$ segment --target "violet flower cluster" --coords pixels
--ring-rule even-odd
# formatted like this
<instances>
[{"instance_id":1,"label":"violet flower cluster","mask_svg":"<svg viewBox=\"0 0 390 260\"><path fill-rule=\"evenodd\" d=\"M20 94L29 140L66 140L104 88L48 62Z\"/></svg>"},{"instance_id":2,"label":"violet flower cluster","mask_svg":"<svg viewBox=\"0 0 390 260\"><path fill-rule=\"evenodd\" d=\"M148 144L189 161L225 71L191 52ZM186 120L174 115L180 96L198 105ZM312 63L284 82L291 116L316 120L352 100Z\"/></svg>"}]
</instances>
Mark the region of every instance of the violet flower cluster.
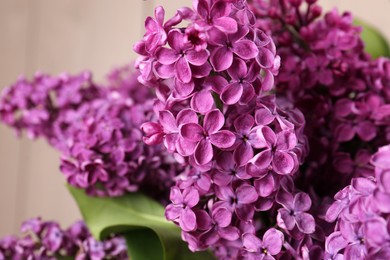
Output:
<instances>
[{"instance_id":1,"label":"violet flower cluster","mask_svg":"<svg viewBox=\"0 0 390 260\"><path fill-rule=\"evenodd\" d=\"M165 203L169 194L169 188L173 183L173 177L182 171L182 166L174 162L170 155L159 147L151 147L143 144L140 126L143 122L154 119L151 95L148 89L140 86L136 79L137 75L132 69L131 65L113 70L108 76L107 86L101 86L94 83L90 72L85 72L75 75L62 74L58 76L52 76L37 73L31 82L24 78L19 79L16 83L5 89L0 104L1 120L19 132L25 130L29 137L42 137L61 152L61 164L60 168L70 185L85 189L88 194L102 196L118 196L128 192L141 190Z\"/></svg>"},{"instance_id":2,"label":"violet flower cluster","mask_svg":"<svg viewBox=\"0 0 390 260\"><path fill-rule=\"evenodd\" d=\"M242 257L253 259L271 258L283 254L282 249L285 238L281 231L270 227L269 222L293 237L302 237L315 231L315 221L309 210L312 202L309 195L295 188L293 179L307 152L306 138L303 133L305 121L303 114L296 110L287 99L278 99L272 94L274 82L280 63L273 40L262 30L255 27L255 18L245 1L200 1L194 1L194 9L184 8L179 10L173 18L164 21L164 9L158 6L155 11L155 18L148 17L145 24L147 30L143 39L133 47L141 56L137 63L141 73L139 81L156 91L157 98L154 107L158 114L158 121L152 121L142 125L145 143L152 145L163 143L168 151L174 154L177 160L189 166L178 178L176 184L171 190L171 203L166 208L166 217L181 226L183 239L187 241L192 251L212 248L216 256L222 259L234 259ZM181 27L182 19L189 23L185 28Z\"/></svg>"},{"instance_id":3,"label":"violet flower cluster","mask_svg":"<svg viewBox=\"0 0 390 260\"><path fill-rule=\"evenodd\" d=\"M164 21L164 9L157 6L154 18L150 17L145 21L146 32L143 39L133 47L141 56L136 62L141 74L138 81L156 91L157 100L154 105L159 120L143 124L144 141L151 145L163 143L179 162L188 166L171 190L171 203L166 208L166 217L181 227L183 237L193 251L211 248L219 259L324 259L332 259L342 254L348 259L387 259L388 254L383 245L388 242L388 230L375 242L365 242L371 231L362 235L352 230L367 229L364 223L375 213L381 219L375 228L386 228L390 219L377 209L371 209L371 198L358 203L342 190L335 197L336 201L342 200L343 210L356 211L353 220L333 212L334 218L330 219L325 212L335 210L331 199L337 192L347 186L351 193L371 193L380 190L382 204L387 203L386 182L379 185L375 175L377 150L389 142L389 97L390 61L384 58L373 60L364 50L364 44L360 36L361 28L353 25L351 13L340 14L334 9L321 17L322 11L316 0L247 1L233 0L193 0L193 8L180 8L173 18ZM390 165L390 159L382 155L382 165Z\"/></svg>"},{"instance_id":4,"label":"violet flower cluster","mask_svg":"<svg viewBox=\"0 0 390 260\"><path fill-rule=\"evenodd\" d=\"M8 259L17 260L29 259L34 260L47 260L64 259L89 260L128 259L127 254L126 242L123 238L116 236L110 237L102 241L98 241L93 238L83 221L76 222L67 229L62 229L58 223L51 221L44 221L39 218L32 218L22 223L20 231L22 236L9 236L5 237L0 240L0 260Z\"/></svg>"}]
</instances>

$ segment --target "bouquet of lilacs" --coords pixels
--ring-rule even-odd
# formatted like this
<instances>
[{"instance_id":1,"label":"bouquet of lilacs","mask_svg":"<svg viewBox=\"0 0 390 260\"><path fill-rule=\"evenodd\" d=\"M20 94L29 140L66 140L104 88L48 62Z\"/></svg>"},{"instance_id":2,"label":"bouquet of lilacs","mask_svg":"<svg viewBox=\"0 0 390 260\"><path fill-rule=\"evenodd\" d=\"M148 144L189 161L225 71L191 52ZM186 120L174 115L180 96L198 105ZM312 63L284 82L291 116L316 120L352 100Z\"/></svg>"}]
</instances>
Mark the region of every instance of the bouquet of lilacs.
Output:
<instances>
[{"instance_id":1,"label":"bouquet of lilacs","mask_svg":"<svg viewBox=\"0 0 390 260\"><path fill-rule=\"evenodd\" d=\"M0 105L1 120L20 132L25 130L30 137L43 137L61 153L61 169L92 233L97 238L111 238L113 234L120 234L126 241L128 253L132 259L321 259L390 259L390 71L389 48L381 36L367 27L375 37L376 53L367 53L370 41L361 37L362 28L354 25L352 15L348 12L341 14L334 10L323 14L317 0L193 0L193 7L180 8L172 18L166 19L163 7L155 8L155 17L148 17L145 22L146 34L133 48L140 56L135 63L135 72L130 65L111 71L106 84L95 84L87 71L75 76L64 74L55 77L38 73L31 82L22 78L4 92Z\"/></svg>"}]
</instances>

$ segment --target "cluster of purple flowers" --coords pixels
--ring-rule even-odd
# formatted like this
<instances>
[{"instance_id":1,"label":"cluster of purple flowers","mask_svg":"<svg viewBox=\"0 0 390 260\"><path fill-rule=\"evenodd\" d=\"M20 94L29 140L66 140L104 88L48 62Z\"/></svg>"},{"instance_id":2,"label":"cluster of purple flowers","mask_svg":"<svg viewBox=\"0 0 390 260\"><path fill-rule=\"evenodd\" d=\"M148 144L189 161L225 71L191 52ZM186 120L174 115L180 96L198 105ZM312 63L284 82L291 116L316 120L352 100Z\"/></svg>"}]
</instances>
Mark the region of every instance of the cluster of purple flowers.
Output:
<instances>
[{"instance_id":1,"label":"cluster of purple flowers","mask_svg":"<svg viewBox=\"0 0 390 260\"><path fill-rule=\"evenodd\" d=\"M19 132L25 129L30 137L44 137L61 152L61 169L70 184L85 189L90 195L115 196L140 190L156 198L166 206L165 217L180 226L183 238L192 251L211 249L219 259L390 259L390 60L386 58L373 59L364 50L360 27L354 26L352 14L333 10L324 14L315 0L194 0L192 8L180 8L172 18L165 20L164 8L155 8L155 17L148 17L145 23L146 34L133 48L140 56L136 63L137 73L128 66L114 70L109 76L106 86L94 84L88 71L74 76L64 74L54 77L38 73L31 82L23 78L5 90L0 103L0 119ZM0 245L16 245L11 238ZM49 242L51 255L57 242ZM51 231L39 231L45 238ZM48 224L48 230L57 228L55 224Z\"/></svg>"},{"instance_id":2,"label":"cluster of purple flowers","mask_svg":"<svg viewBox=\"0 0 390 260\"><path fill-rule=\"evenodd\" d=\"M63 230L58 223L51 221L43 221L39 218L34 218L26 221L21 225L21 237L11 236L4 237L0 241L0 259L4 259L21 260L25 259L38 260L73 259L80 260L89 260L128 259L127 254L126 242L123 238L115 236L110 237L103 241L98 241L93 238L83 221L74 222L68 229Z\"/></svg>"},{"instance_id":3,"label":"cluster of purple flowers","mask_svg":"<svg viewBox=\"0 0 390 260\"><path fill-rule=\"evenodd\" d=\"M180 8L173 18L164 21L163 7L156 8L155 18L148 17L145 24L147 30L143 39L133 47L141 56L136 62L141 74L138 81L156 91L157 99L154 105L159 120L143 123L144 141L151 145L163 143L179 162L189 167L178 177L170 195L171 203L166 208L166 217L181 226L183 238L193 251L211 248L219 259L269 259L275 258L296 259L329 259L343 253L347 259L357 259L388 256L388 252L381 249L389 234L383 231L381 239L355 249L357 242L364 244L366 234L359 236L351 229L366 227L362 222L378 212L369 208L364 220L356 224L361 210L374 199L351 199L352 193L367 196L377 190L383 205L389 198L384 183L379 184L375 174L377 150L390 142L389 127L390 105L390 60L382 58L373 61L364 50L364 44L360 36L361 28L353 25L351 13L340 14L334 9L321 17L322 11L316 0L248 0L196 0L191 8ZM344 214L333 213L333 220L325 212L333 209L332 197L345 186L351 193L341 190L334 198L356 215L352 221ZM386 228L390 218L380 213L375 228ZM390 165L390 158L382 155L382 165ZM346 228L345 222L354 226Z\"/></svg>"},{"instance_id":4,"label":"cluster of purple flowers","mask_svg":"<svg viewBox=\"0 0 390 260\"><path fill-rule=\"evenodd\" d=\"M157 122L148 122L142 125L145 143L153 145L163 143L168 151L174 154L177 160L189 166L179 177L170 194L171 203L166 207L166 217L181 226L183 239L187 241L191 250L202 250L211 247L219 258L229 259L243 257L256 259L280 254L285 239L282 232L270 227L270 223L276 224L284 232L294 237L302 237L315 231L314 217L308 212L312 203L309 195L295 188L293 180L308 151L306 139L303 133L305 121L303 114L294 108L288 99L278 99L273 95L274 77L277 73L280 63L273 40L262 30L255 26L255 18L245 1L212 1L200 0L194 2L194 9L180 9L174 17L164 22L164 10L160 7L156 8L155 17L146 19L147 31L143 39L135 45L135 49L141 56L137 63L141 73L139 81L156 90L158 99L153 106L159 117ZM182 19L189 23L185 29L180 26ZM260 233L264 234L263 239L256 237Z\"/></svg>"},{"instance_id":5,"label":"cluster of purple flowers","mask_svg":"<svg viewBox=\"0 0 390 260\"><path fill-rule=\"evenodd\" d=\"M100 86L92 82L91 72L84 72L74 76L63 74L56 77L38 73L30 82L23 77L4 91L0 104L0 113L2 121L19 131L25 130L30 137L44 137L61 152L61 164L60 168L70 184L76 187L85 189L89 194L101 196L118 196L128 192L142 190L164 203L168 200L169 190L173 183L173 177L182 170L182 166L174 162L170 155L160 147L151 147L144 144L142 140L141 124L154 118L151 94L146 88L140 86L137 80L137 74L128 66L116 69L109 74L107 86Z\"/></svg>"}]
</instances>

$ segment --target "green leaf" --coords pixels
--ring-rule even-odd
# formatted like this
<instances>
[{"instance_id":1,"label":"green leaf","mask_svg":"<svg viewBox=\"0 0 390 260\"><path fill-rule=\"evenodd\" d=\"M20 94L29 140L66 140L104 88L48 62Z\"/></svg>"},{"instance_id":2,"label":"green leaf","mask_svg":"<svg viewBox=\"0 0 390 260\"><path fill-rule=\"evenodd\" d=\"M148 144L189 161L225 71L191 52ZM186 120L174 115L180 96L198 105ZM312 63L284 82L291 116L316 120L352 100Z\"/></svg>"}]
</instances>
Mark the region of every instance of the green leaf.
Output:
<instances>
[{"instance_id":1,"label":"green leaf","mask_svg":"<svg viewBox=\"0 0 390 260\"><path fill-rule=\"evenodd\" d=\"M383 56L390 57L390 48L388 43L385 37L374 27L362 21L363 20L356 19L354 22L355 25L362 26L363 29L361 37L365 44L365 48L366 52L370 54L373 59Z\"/></svg>"},{"instance_id":2,"label":"green leaf","mask_svg":"<svg viewBox=\"0 0 390 260\"><path fill-rule=\"evenodd\" d=\"M113 233L123 235L127 242L129 254L132 260L172 260L195 260L199 259L204 260L215 259L209 252L203 252L193 253L189 251L186 243L182 241L180 230L177 226L165 219L163 206L157 202L140 193L130 193L124 196L114 198L104 197L93 197L86 195L85 191L68 186L68 188L76 201L79 207L85 222L96 239L103 239Z\"/></svg>"}]
</instances>

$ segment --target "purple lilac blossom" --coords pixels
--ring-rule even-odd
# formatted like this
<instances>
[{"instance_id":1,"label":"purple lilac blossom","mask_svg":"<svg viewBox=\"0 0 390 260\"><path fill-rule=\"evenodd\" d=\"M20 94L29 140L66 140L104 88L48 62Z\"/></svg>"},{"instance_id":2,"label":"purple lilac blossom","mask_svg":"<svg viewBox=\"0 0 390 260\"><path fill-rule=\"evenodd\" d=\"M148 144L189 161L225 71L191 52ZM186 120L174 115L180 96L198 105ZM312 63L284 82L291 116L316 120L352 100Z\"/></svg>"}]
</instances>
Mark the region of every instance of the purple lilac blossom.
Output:
<instances>
[{"instance_id":1,"label":"purple lilac blossom","mask_svg":"<svg viewBox=\"0 0 390 260\"><path fill-rule=\"evenodd\" d=\"M78 260L82 260L91 259L95 260L114 259L128 259L126 243L123 238L116 236L111 236L102 241L98 241L93 238L85 224L81 221L76 222L67 229L62 229L57 222L49 221L44 221L39 218L34 218L25 221L21 226L21 234L19 237L15 236L8 236L0 239L0 259L39 259L52 260L60 258L70 258Z\"/></svg>"},{"instance_id":2,"label":"purple lilac blossom","mask_svg":"<svg viewBox=\"0 0 390 260\"><path fill-rule=\"evenodd\" d=\"M84 72L74 76L63 74L56 76L51 76L39 73L30 81L21 77L17 82L4 90L0 105L1 120L13 128L19 133L25 130L30 138L42 137L61 152L61 162L60 169L70 185L85 189L89 195L106 196L120 196L127 192L134 192L140 190L166 204L169 194L169 189L174 183L173 179L183 168L161 147L151 147L144 144L142 140L141 124L154 118L152 95L148 89L140 86L137 80L138 74L133 70L131 64L115 69L107 76L108 82L103 86L98 85L93 82L91 73Z\"/></svg>"},{"instance_id":3,"label":"purple lilac blossom","mask_svg":"<svg viewBox=\"0 0 390 260\"><path fill-rule=\"evenodd\" d=\"M292 197L306 195L304 205L296 207L296 217L299 228L294 231L298 237L313 233L315 229L314 220L310 213L311 200L307 194L298 191L292 181L308 151L303 129L305 122L303 115L286 99L280 100L272 94L274 79L278 72L280 60L271 37L255 26L254 16L245 1L201 0L194 2L193 9L179 9L178 14L187 24L183 27L181 23L164 26L164 33L156 29L153 33L167 35L167 39L157 43L150 40L151 30L147 28L144 38L134 46L135 51L141 55L136 64L141 73L138 81L155 90L157 98L154 104L154 110L159 115L158 120L151 120L143 124L144 140L149 146L163 143L168 152L173 153L175 158L189 168L176 178L176 184L171 190L171 203L166 208L166 217L181 227L183 240L187 241L191 250L196 251L211 248L219 259L223 259L231 254L236 257L250 257L254 259L270 258L281 253L285 234L291 230L277 222L277 211L287 204L274 199L285 182L285 193ZM263 237L263 246L259 248L249 243ZM162 7L157 7L155 12L156 18L147 17L147 21L158 20L157 13L162 12ZM267 221L276 224L281 231L266 226ZM149 50L143 47L153 44L154 48ZM262 213L270 215L265 218L261 217ZM303 224L301 219L310 220Z\"/></svg>"}]
</instances>

